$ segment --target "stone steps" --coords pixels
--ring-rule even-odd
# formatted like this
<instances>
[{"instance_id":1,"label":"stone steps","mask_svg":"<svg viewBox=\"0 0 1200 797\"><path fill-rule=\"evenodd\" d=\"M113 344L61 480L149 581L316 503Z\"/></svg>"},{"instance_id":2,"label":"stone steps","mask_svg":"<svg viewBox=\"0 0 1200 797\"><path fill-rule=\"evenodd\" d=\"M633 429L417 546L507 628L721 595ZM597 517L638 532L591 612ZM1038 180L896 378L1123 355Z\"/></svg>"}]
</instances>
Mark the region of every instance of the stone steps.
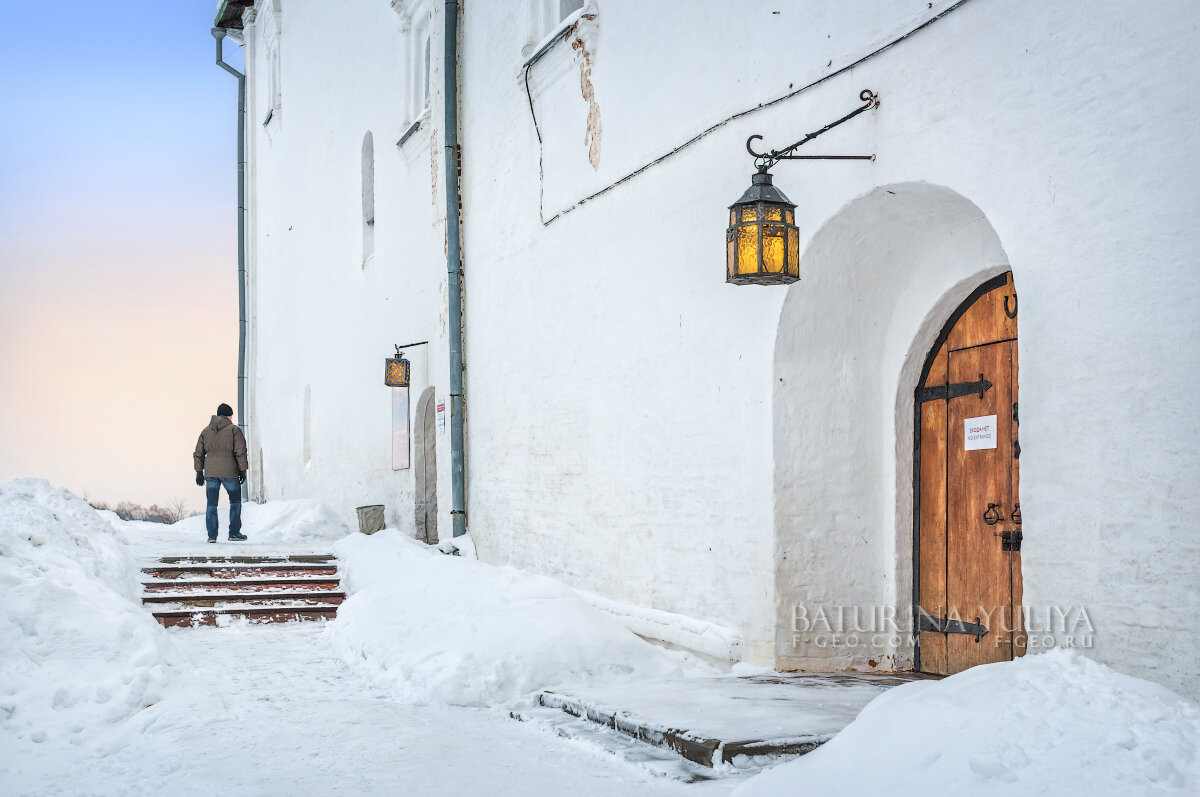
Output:
<instances>
[{"instance_id":1,"label":"stone steps","mask_svg":"<svg viewBox=\"0 0 1200 797\"><path fill-rule=\"evenodd\" d=\"M143 601L158 622L167 627L220 626L226 620L240 619L255 623L275 623L333 619L346 596L341 590L337 565L332 555L300 555L268 556L178 556L164 557L142 569Z\"/></svg>"}]
</instances>

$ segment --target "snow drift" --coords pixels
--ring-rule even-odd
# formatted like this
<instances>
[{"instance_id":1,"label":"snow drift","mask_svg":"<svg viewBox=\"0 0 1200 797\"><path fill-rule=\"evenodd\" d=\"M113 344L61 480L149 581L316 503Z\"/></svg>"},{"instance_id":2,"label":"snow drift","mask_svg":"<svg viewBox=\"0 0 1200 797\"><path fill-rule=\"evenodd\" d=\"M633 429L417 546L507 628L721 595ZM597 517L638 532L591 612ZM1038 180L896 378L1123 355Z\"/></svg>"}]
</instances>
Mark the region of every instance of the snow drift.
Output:
<instances>
[{"instance_id":1,"label":"snow drift","mask_svg":"<svg viewBox=\"0 0 1200 797\"><path fill-rule=\"evenodd\" d=\"M303 499L274 501L262 504L244 502L241 511L242 531L254 544L314 544L331 542L347 535L348 529L333 509L318 500ZM207 537L204 513L161 528L165 533L192 541L202 541ZM228 499L223 489L218 509L220 535L222 539L228 534Z\"/></svg>"},{"instance_id":2,"label":"snow drift","mask_svg":"<svg viewBox=\"0 0 1200 797\"><path fill-rule=\"evenodd\" d=\"M941 681L918 681L890 690L867 705L856 719L827 744L805 756L752 778L734 793L734 797L776 797L798 794L928 795L932 793L974 795L1011 794L1076 794L1099 795L1200 794L1200 707L1162 687L1118 673L1075 652L1062 650L974 668Z\"/></svg>"},{"instance_id":3,"label":"snow drift","mask_svg":"<svg viewBox=\"0 0 1200 797\"><path fill-rule=\"evenodd\" d=\"M335 650L350 664L365 667L400 700L414 703L493 704L560 683L623 676L662 676L678 672L677 666L664 652L624 629L615 621L587 605L574 591L555 580L504 567L493 567L471 559L445 555L392 529L369 536L354 534L335 544L334 551L342 562L343 584L351 594L328 629Z\"/></svg>"},{"instance_id":4,"label":"snow drift","mask_svg":"<svg viewBox=\"0 0 1200 797\"><path fill-rule=\"evenodd\" d=\"M140 603L139 572L127 547L107 519L81 499L42 480L22 479L0 484L0 731L0 759L7 760L30 743L82 742L89 731L103 731L104 724L122 721L156 699L165 681L164 632Z\"/></svg>"}]
</instances>

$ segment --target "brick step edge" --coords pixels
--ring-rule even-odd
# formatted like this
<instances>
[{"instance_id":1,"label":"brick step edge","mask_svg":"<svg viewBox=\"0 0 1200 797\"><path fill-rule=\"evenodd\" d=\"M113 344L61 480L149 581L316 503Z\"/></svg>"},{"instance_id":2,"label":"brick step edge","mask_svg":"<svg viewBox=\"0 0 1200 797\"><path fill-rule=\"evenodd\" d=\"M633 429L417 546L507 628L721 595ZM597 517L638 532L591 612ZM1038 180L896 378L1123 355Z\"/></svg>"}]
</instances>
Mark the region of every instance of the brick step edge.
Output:
<instances>
[{"instance_id":1,"label":"brick step edge","mask_svg":"<svg viewBox=\"0 0 1200 797\"><path fill-rule=\"evenodd\" d=\"M331 554L297 554L293 555L260 556L248 555L209 556L196 555L190 556L165 556L157 560L157 564L169 565L178 564L199 564L244 563L252 564L261 563L285 563L289 562L318 564L334 561L336 557Z\"/></svg>"},{"instance_id":2,"label":"brick step edge","mask_svg":"<svg viewBox=\"0 0 1200 797\"><path fill-rule=\"evenodd\" d=\"M164 604L148 607L155 616L197 615L208 612L240 615L249 613L254 614L266 614L278 612L289 612L301 610L319 612L336 612L340 604L336 602L324 602L298 603L293 600L274 603L252 603L222 602L218 605L203 604L199 605L191 605L186 603Z\"/></svg>"},{"instance_id":3,"label":"brick step edge","mask_svg":"<svg viewBox=\"0 0 1200 797\"><path fill-rule=\"evenodd\" d=\"M198 594L194 593L158 593L142 596L143 605L175 603L201 605L201 602L252 604L270 601L313 601L314 605L339 604L345 600L347 593L319 590L293 592L261 593L242 591L230 591L223 593Z\"/></svg>"},{"instance_id":4,"label":"brick step edge","mask_svg":"<svg viewBox=\"0 0 1200 797\"><path fill-rule=\"evenodd\" d=\"M338 571L336 564L278 564L263 563L253 564L168 565L140 568L142 574L161 579L184 580L180 577L192 574L206 574L213 578L235 578L242 576L278 574L282 576L289 575L308 575L331 576L336 575ZM216 572L230 575L217 576Z\"/></svg>"},{"instance_id":5,"label":"brick step edge","mask_svg":"<svg viewBox=\"0 0 1200 797\"><path fill-rule=\"evenodd\" d=\"M205 588L223 591L238 591L242 590L261 591L260 588L281 587L292 589L310 587L313 591L334 590L340 586L340 577L322 577L309 579L288 578L270 579L229 579L141 582L146 594L165 594L167 590L177 590L173 594L189 594L185 591L198 588Z\"/></svg>"},{"instance_id":6,"label":"brick step edge","mask_svg":"<svg viewBox=\"0 0 1200 797\"><path fill-rule=\"evenodd\" d=\"M760 740L722 740L705 736L685 729L666 728L625 711L594 704L549 691L541 691L537 697L538 705L559 709L573 716L600 724L644 742L673 750L684 758L707 767L714 767L716 763L731 764L736 756L802 755L812 751L833 737L825 734Z\"/></svg>"},{"instance_id":7,"label":"brick step edge","mask_svg":"<svg viewBox=\"0 0 1200 797\"><path fill-rule=\"evenodd\" d=\"M259 609L205 609L197 611L178 611L154 612L153 615L160 624L167 627L215 626L219 617L243 617L254 623L277 623L336 618L336 607L267 607Z\"/></svg>"}]
</instances>

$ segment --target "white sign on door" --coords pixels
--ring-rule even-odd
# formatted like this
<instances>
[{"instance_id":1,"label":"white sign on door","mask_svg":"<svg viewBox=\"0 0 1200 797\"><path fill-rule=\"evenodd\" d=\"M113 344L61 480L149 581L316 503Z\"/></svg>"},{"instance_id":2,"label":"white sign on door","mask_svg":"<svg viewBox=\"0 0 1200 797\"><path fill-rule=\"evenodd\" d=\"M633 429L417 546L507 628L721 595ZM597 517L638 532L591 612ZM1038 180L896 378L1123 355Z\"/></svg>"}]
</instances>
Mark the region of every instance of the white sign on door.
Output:
<instances>
[{"instance_id":1,"label":"white sign on door","mask_svg":"<svg viewBox=\"0 0 1200 797\"><path fill-rule=\"evenodd\" d=\"M972 450L993 449L997 448L997 415L991 415L965 419L964 450Z\"/></svg>"}]
</instances>

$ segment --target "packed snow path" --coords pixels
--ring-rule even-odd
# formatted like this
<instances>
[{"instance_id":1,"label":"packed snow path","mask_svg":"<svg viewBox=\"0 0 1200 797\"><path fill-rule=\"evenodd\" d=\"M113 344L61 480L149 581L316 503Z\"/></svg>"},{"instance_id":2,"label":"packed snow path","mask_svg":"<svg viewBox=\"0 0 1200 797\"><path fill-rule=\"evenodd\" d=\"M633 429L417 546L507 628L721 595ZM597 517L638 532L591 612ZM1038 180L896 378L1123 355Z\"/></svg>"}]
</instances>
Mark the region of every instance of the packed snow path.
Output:
<instances>
[{"instance_id":1,"label":"packed snow path","mask_svg":"<svg viewBox=\"0 0 1200 797\"><path fill-rule=\"evenodd\" d=\"M55 756L20 764L19 794L276 795L294 794L467 795L725 795L737 784L732 781L687 785L654 776L597 749L566 741L490 710L400 704L373 689L330 652L323 622L255 626L240 623L224 628L171 629L178 662L166 697L114 731L104 748L68 761Z\"/></svg>"}]
</instances>

